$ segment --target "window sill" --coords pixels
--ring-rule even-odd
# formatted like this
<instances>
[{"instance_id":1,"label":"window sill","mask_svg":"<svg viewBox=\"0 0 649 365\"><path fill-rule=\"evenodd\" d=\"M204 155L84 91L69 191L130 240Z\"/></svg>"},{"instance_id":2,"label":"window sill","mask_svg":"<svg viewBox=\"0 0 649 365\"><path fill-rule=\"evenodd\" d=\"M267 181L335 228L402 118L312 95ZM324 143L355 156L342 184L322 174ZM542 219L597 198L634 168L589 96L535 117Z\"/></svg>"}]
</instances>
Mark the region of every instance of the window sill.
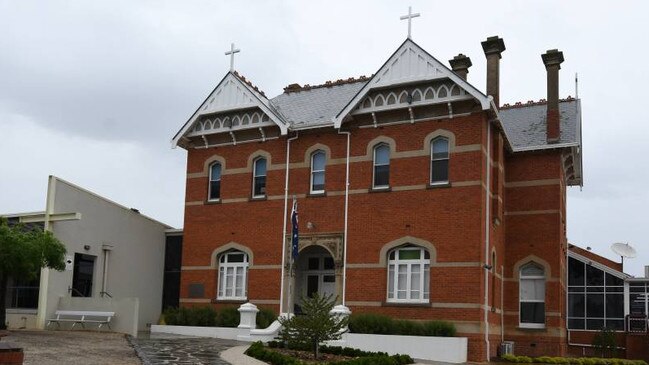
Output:
<instances>
[{"instance_id":1,"label":"window sill","mask_svg":"<svg viewBox=\"0 0 649 365\"><path fill-rule=\"evenodd\" d=\"M371 187L369 190L370 193L378 193L387 192L391 192L392 190L390 186L385 186L387 187Z\"/></svg>"},{"instance_id":2,"label":"window sill","mask_svg":"<svg viewBox=\"0 0 649 365\"><path fill-rule=\"evenodd\" d=\"M250 202L257 201L265 201L267 200L267 196L265 195L263 196L254 196L250 198L249 199Z\"/></svg>"},{"instance_id":3,"label":"window sill","mask_svg":"<svg viewBox=\"0 0 649 365\"><path fill-rule=\"evenodd\" d=\"M428 183L426 188L429 189L448 188L452 187L451 183L450 182L447 182L443 183L432 183L434 184Z\"/></svg>"},{"instance_id":4,"label":"window sill","mask_svg":"<svg viewBox=\"0 0 649 365\"><path fill-rule=\"evenodd\" d=\"M206 205L219 204L221 204L221 199L215 199L213 200L207 200L203 203Z\"/></svg>"},{"instance_id":5,"label":"window sill","mask_svg":"<svg viewBox=\"0 0 649 365\"><path fill-rule=\"evenodd\" d=\"M543 325L529 325L519 324L519 327L518 325L517 329L522 331L537 332L544 332L546 331L546 327L543 323Z\"/></svg>"},{"instance_id":6,"label":"window sill","mask_svg":"<svg viewBox=\"0 0 649 365\"><path fill-rule=\"evenodd\" d=\"M325 197L327 196L326 191L321 191L323 192L309 192L311 193L307 194L307 197L311 197L315 198L320 197Z\"/></svg>"},{"instance_id":7,"label":"window sill","mask_svg":"<svg viewBox=\"0 0 649 365\"><path fill-rule=\"evenodd\" d=\"M211 300L211 303L216 304L220 303L227 304L243 304L247 302L249 300L245 299L221 299L217 298Z\"/></svg>"},{"instance_id":8,"label":"window sill","mask_svg":"<svg viewBox=\"0 0 649 365\"><path fill-rule=\"evenodd\" d=\"M395 302L386 301L382 302L382 307L431 307L431 303L429 302Z\"/></svg>"}]
</instances>

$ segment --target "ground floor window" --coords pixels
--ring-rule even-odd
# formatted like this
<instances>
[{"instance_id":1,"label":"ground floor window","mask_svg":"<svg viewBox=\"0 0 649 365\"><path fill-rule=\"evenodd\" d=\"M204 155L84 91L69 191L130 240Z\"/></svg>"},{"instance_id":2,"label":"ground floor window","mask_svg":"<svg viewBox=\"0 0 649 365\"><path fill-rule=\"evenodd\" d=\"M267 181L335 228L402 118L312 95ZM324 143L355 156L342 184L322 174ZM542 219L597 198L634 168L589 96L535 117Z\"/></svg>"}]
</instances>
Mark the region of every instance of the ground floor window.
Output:
<instances>
[{"instance_id":1,"label":"ground floor window","mask_svg":"<svg viewBox=\"0 0 649 365\"><path fill-rule=\"evenodd\" d=\"M30 280L18 278L10 278L9 284L7 288L7 295L8 299L7 308L34 309L38 309L38 303L40 280L40 271L35 278Z\"/></svg>"},{"instance_id":2,"label":"ground floor window","mask_svg":"<svg viewBox=\"0 0 649 365\"><path fill-rule=\"evenodd\" d=\"M568 328L578 330L600 330L604 328L615 330L624 330L624 279L594 266L571 257L568 263Z\"/></svg>"},{"instance_id":3,"label":"ground floor window","mask_svg":"<svg viewBox=\"0 0 649 365\"><path fill-rule=\"evenodd\" d=\"M428 251L423 248L414 246L406 246L394 250L389 253L388 260L388 285L387 302L410 302L415 303L428 302L430 295L429 291L430 285L430 255Z\"/></svg>"},{"instance_id":4,"label":"ground floor window","mask_svg":"<svg viewBox=\"0 0 649 365\"><path fill-rule=\"evenodd\" d=\"M238 251L230 251L221 255L219 259L218 299L231 300L245 300L247 297L247 284L248 262L248 256L244 252Z\"/></svg>"},{"instance_id":5,"label":"ground floor window","mask_svg":"<svg viewBox=\"0 0 649 365\"><path fill-rule=\"evenodd\" d=\"M545 327L545 273L543 267L531 261L520 269L519 285L520 301L520 327Z\"/></svg>"}]
</instances>

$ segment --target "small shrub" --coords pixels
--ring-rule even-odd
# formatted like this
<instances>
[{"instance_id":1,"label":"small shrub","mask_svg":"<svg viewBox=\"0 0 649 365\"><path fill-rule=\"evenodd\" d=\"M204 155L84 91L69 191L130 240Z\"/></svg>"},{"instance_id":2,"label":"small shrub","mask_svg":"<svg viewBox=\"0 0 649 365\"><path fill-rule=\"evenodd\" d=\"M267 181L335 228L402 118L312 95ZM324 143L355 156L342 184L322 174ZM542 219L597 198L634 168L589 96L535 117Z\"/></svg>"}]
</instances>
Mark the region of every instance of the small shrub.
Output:
<instances>
[{"instance_id":1,"label":"small shrub","mask_svg":"<svg viewBox=\"0 0 649 365\"><path fill-rule=\"evenodd\" d=\"M201 306L199 307L194 307L188 308L184 307L178 308L169 308L165 310L163 314L164 320L167 325L194 326L216 326L217 312L214 308L207 306Z\"/></svg>"},{"instance_id":2,"label":"small shrub","mask_svg":"<svg viewBox=\"0 0 649 365\"><path fill-rule=\"evenodd\" d=\"M352 333L395 335L430 336L453 337L456 333L456 328L452 323L444 321L422 321L400 320L395 320L387 316L367 313L350 316L349 328Z\"/></svg>"},{"instance_id":3,"label":"small shrub","mask_svg":"<svg viewBox=\"0 0 649 365\"><path fill-rule=\"evenodd\" d=\"M217 322L216 326L221 327L237 327L240 322L240 315L236 307L225 307L218 313Z\"/></svg>"},{"instance_id":4,"label":"small shrub","mask_svg":"<svg viewBox=\"0 0 649 365\"><path fill-rule=\"evenodd\" d=\"M349 328L352 333L377 334L389 334L394 327L393 320L389 317L381 315L366 313L368 314L355 314L350 316Z\"/></svg>"},{"instance_id":5,"label":"small shrub","mask_svg":"<svg viewBox=\"0 0 649 365\"><path fill-rule=\"evenodd\" d=\"M264 329L271 325L277 318L278 316L271 310L262 308L257 314L256 321L257 324L257 328Z\"/></svg>"},{"instance_id":6,"label":"small shrub","mask_svg":"<svg viewBox=\"0 0 649 365\"><path fill-rule=\"evenodd\" d=\"M532 363L533 361L534 360L530 357L526 356L517 356L516 358L516 362L519 363Z\"/></svg>"}]
</instances>

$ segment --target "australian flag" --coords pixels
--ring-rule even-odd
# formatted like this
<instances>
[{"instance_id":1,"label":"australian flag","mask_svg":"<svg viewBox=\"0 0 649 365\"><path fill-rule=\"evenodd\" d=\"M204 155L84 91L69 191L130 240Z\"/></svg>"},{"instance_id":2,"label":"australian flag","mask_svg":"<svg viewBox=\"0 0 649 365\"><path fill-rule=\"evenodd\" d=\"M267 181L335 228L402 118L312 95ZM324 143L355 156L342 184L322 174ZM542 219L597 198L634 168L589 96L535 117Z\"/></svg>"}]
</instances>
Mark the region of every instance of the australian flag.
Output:
<instances>
[{"instance_id":1,"label":"australian flag","mask_svg":"<svg viewBox=\"0 0 649 365\"><path fill-rule=\"evenodd\" d=\"M298 217L297 200L294 200L293 205L291 216L292 228L292 256L295 260L298 256L298 243L299 239L298 230Z\"/></svg>"}]
</instances>

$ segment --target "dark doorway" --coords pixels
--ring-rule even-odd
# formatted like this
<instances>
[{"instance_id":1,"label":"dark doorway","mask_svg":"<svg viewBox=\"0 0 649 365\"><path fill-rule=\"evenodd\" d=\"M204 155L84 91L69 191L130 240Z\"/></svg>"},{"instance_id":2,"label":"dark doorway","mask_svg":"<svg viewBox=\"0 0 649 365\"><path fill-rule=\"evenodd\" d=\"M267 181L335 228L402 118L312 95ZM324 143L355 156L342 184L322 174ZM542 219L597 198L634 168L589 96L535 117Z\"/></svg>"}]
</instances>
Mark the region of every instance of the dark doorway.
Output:
<instances>
[{"instance_id":1,"label":"dark doorway","mask_svg":"<svg viewBox=\"0 0 649 365\"><path fill-rule=\"evenodd\" d=\"M166 238L165 251L165 259L163 285L162 306L163 310L170 307L178 308L179 304L180 286L180 281L182 257L182 248L183 238L182 234L177 234L173 235L169 234Z\"/></svg>"},{"instance_id":2,"label":"dark doorway","mask_svg":"<svg viewBox=\"0 0 649 365\"><path fill-rule=\"evenodd\" d=\"M75 253L72 289L71 295L74 297L91 297L92 295L93 276L94 272L95 256Z\"/></svg>"}]
</instances>

